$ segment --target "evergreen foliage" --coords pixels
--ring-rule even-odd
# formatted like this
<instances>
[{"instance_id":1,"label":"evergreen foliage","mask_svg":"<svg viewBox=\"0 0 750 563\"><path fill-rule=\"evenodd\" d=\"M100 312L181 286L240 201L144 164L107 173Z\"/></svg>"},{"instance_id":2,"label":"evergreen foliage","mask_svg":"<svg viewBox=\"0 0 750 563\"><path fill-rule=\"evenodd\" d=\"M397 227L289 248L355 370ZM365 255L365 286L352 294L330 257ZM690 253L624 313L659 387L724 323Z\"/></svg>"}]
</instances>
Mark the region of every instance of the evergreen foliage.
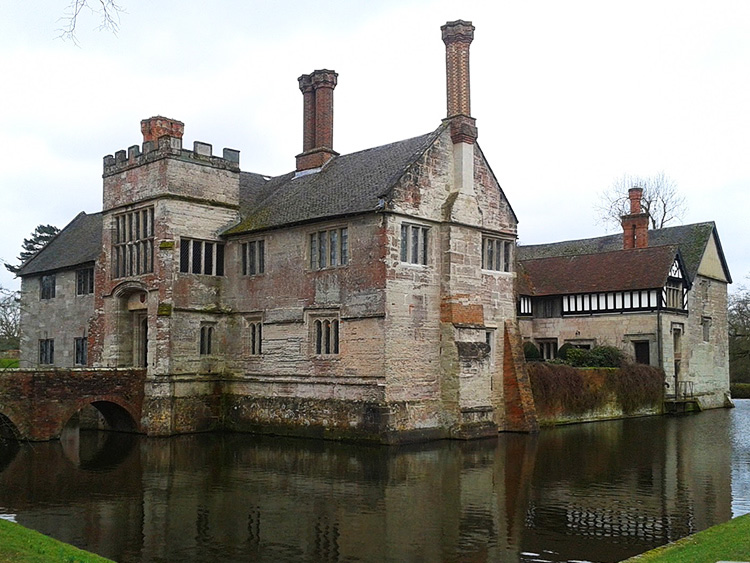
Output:
<instances>
[{"instance_id":1,"label":"evergreen foliage","mask_svg":"<svg viewBox=\"0 0 750 563\"><path fill-rule=\"evenodd\" d=\"M32 257L48 244L60 231L58 228L52 225L38 225L29 238L24 238L22 245L22 250L17 259L19 264L14 265L5 262L6 269L12 273L17 274L24 263Z\"/></svg>"}]
</instances>

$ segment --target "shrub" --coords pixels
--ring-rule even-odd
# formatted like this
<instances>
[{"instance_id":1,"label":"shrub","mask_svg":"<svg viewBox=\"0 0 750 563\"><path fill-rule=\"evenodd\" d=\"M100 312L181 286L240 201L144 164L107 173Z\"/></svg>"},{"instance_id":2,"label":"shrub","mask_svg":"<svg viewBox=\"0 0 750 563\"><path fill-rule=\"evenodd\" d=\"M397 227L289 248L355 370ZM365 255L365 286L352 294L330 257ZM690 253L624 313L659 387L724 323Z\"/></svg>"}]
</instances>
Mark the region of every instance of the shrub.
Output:
<instances>
[{"instance_id":1,"label":"shrub","mask_svg":"<svg viewBox=\"0 0 750 563\"><path fill-rule=\"evenodd\" d=\"M560 351L558 351L558 358L563 359L563 362L574 367L600 367L615 368L620 367L623 363L623 354L618 348L611 346L597 346L590 350L577 348L571 346L565 352L565 357L561 358ZM560 350L569 345L566 343Z\"/></svg>"},{"instance_id":2,"label":"shrub","mask_svg":"<svg viewBox=\"0 0 750 563\"><path fill-rule=\"evenodd\" d=\"M623 355L620 349L612 346L597 346L589 351L587 365L590 367L605 367L614 368L622 366Z\"/></svg>"},{"instance_id":3,"label":"shrub","mask_svg":"<svg viewBox=\"0 0 750 563\"><path fill-rule=\"evenodd\" d=\"M581 370L565 364L552 364L548 362L533 362L527 366L536 407L542 416L552 417L581 415L605 406L609 402L615 399L625 415L630 414L641 409L656 406L663 398L664 372L658 368L637 364L627 364L618 369ZM575 350L574 357L587 350Z\"/></svg>"},{"instance_id":4,"label":"shrub","mask_svg":"<svg viewBox=\"0 0 750 563\"><path fill-rule=\"evenodd\" d=\"M539 350L534 343L530 341L526 341L523 345L524 356L527 361L537 361L541 360L541 354Z\"/></svg>"},{"instance_id":5,"label":"shrub","mask_svg":"<svg viewBox=\"0 0 750 563\"><path fill-rule=\"evenodd\" d=\"M629 414L645 406L654 406L663 400L664 388L664 373L661 369L641 364L627 364L615 372L615 390L620 406L625 414Z\"/></svg>"},{"instance_id":6,"label":"shrub","mask_svg":"<svg viewBox=\"0 0 750 563\"><path fill-rule=\"evenodd\" d=\"M566 357L566 363L574 367L583 367L588 366L588 361L589 351L585 349L571 347L568 351Z\"/></svg>"},{"instance_id":7,"label":"shrub","mask_svg":"<svg viewBox=\"0 0 750 563\"><path fill-rule=\"evenodd\" d=\"M564 343L557 351L557 359L563 361L567 361L567 357L568 353L571 349L576 349L569 343Z\"/></svg>"},{"instance_id":8,"label":"shrub","mask_svg":"<svg viewBox=\"0 0 750 563\"><path fill-rule=\"evenodd\" d=\"M568 365L537 362L527 365L530 378L533 396L537 409L546 412L558 412L568 414L583 414L594 409L602 404L604 397L595 386L589 385L583 372Z\"/></svg>"}]
</instances>

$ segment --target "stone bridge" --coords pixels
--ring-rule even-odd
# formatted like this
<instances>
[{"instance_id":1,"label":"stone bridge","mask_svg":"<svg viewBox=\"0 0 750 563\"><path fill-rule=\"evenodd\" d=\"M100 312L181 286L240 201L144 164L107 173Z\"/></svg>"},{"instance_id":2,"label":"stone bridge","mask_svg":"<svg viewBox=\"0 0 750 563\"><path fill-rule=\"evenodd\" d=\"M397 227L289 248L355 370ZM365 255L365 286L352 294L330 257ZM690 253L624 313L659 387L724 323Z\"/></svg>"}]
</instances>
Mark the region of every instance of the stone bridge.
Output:
<instances>
[{"instance_id":1,"label":"stone bridge","mask_svg":"<svg viewBox=\"0 0 750 563\"><path fill-rule=\"evenodd\" d=\"M42 441L58 439L69 420L83 408L92 405L101 413L110 429L129 432L142 432L141 424L144 395L145 369L82 368L37 370L9 369L0 372L0 436L36 441Z\"/></svg>"}]
</instances>

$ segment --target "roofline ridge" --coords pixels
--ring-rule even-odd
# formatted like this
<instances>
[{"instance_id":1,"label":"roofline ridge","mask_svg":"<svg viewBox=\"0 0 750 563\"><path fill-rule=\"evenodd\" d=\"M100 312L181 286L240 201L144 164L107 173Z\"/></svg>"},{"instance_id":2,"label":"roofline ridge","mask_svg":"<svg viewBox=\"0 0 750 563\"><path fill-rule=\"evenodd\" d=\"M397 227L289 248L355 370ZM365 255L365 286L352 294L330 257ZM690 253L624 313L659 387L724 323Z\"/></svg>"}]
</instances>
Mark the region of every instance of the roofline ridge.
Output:
<instances>
[{"instance_id":1,"label":"roofline ridge","mask_svg":"<svg viewBox=\"0 0 750 563\"><path fill-rule=\"evenodd\" d=\"M386 187L378 196L380 199L390 195L396 184L407 172L414 164L434 143L443 131L451 126L447 121L443 121L436 129L429 133L421 136L411 138L406 140L413 140L421 137L425 137L423 144L410 156L405 167L393 175L386 183Z\"/></svg>"}]
</instances>

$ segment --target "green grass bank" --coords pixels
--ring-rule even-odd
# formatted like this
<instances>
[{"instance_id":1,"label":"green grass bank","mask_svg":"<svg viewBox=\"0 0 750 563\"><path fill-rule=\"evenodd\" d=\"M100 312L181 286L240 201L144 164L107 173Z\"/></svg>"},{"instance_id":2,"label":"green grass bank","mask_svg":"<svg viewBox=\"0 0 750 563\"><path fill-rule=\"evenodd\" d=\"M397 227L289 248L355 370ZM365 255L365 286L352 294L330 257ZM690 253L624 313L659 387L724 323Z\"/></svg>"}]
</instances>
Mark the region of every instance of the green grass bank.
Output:
<instances>
[{"instance_id":1,"label":"green grass bank","mask_svg":"<svg viewBox=\"0 0 750 563\"><path fill-rule=\"evenodd\" d=\"M750 561L750 514L737 518L640 555L626 560L621 563L714 563L718 561Z\"/></svg>"},{"instance_id":2,"label":"green grass bank","mask_svg":"<svg viewBox=\"0 0 750 563\"><path fill-rule=\"evenodd\" d=\"M12 522L0 518L0 563L113 563L109 560L74 547Z\"/></svg>"}]
</instances>

